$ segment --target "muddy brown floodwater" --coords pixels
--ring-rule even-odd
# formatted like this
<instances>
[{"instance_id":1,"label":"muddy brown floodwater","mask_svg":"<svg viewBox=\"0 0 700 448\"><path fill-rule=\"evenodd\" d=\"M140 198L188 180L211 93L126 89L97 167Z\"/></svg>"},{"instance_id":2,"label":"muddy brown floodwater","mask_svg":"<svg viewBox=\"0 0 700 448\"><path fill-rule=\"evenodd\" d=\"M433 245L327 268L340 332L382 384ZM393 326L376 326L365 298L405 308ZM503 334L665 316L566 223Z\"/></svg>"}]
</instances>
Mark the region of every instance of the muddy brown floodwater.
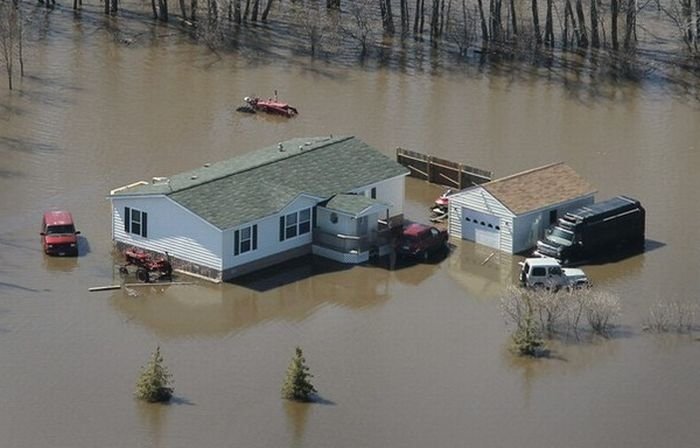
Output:
<instances>
[{"instance_id":1,"label":"muddy brown floodwater","mask_svg":"<svg viewBox=\"0 0 700 448\"><path fill-rule=\"evenodd\" d=\"M153 44L124 46L101 33L74 29L70 21L32 49L26 77L15 92L0 92L0 447L50 447L587 447L700 447L700 342L689 336L656 337L640 331L650 305L660 300L697 300L700 287L700 175L700 104L671 94L655 83L610 87L605 95L581 93L563 83L497 74L468 75L459 70L431 74L420 71L371 68L341 69L300 58L283 58L273 62L224 54L222 60L173 36ZM457 241L447 259L390 270L378 265L339 269L320 260L302 259L239 284L179 286L90 293L87 287L112 283L116 279L110 238L109 189L136 180L175 173L294 137L353 133L388 154L401 146L472 164L501 176L554 161L565 160L599 189L598 199L622 193L640 198L648 210L647 253L623 260L585 268L597 286L620 295L624 311L611 339L556 344L554 358L534 361L514 359L507 350L508 334L499 311L499 295L513 280L517 258L499 254L482 265L490 250ZM71 209L82 233L80 258L47 258L40 250L38 231L42 211L53 206ZM158 343L175 378L176 400L169 406L143 405L131 396L138 370ZM323 401L312 405L289 404L279 399L279 388L295 344L303 347ZM276 90L302 113L292 121L234 113L243 96ZM420 220L440 189L409 179L407 189L407 216Z\"/></svg>"}]
</instances>

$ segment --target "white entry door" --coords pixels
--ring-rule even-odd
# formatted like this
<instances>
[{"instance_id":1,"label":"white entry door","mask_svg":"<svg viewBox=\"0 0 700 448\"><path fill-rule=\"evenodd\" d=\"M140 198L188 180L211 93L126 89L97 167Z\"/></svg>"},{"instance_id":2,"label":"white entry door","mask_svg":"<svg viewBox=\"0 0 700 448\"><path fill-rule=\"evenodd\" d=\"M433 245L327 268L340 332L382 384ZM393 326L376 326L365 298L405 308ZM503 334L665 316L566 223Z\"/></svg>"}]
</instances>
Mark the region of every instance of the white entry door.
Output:
<instances>
[{"instance_id":1,"label":"white entry door","mask_svg":"<svg viewBox=\"0 0 700 448\"><path fill-rule=\"evenodd\" d=\"M466 240L473 241L480 244L500 250L500 218L462 207L462 238Z\"/></svg>"}]
</instances>

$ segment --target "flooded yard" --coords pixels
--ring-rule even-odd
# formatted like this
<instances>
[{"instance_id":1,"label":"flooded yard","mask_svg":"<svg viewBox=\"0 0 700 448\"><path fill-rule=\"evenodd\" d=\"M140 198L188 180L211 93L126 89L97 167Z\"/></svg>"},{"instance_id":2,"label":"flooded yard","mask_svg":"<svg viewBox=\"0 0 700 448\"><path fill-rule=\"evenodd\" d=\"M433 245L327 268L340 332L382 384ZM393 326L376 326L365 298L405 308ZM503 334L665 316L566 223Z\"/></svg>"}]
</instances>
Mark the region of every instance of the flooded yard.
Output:
<instances>
[{"instance_id":1,"label":"flooded yard","mask_svg":"<svg viewBox=\"0 0 700 448\"><path fill-rule=\"evenodd\" d=\"M69 23L31 50L26 76L15 91L0 90L0 397L0 447L387 447L544 447L694 447L700 445L697 411L700 404L700 344L694 335L648 335L640 330L651 305L661 301L698 301L700 286L700 211L695 194L700 188L700 104L650 83L611 87L601 96L541 77L451 69L436 73L373 67L348 69L299 57L273 60L229 53L219 58L174 36L148 45L121 45L102 33L78 31ZM611 337L555 342L551 359L519 360L508 351L509 335L499 308L499 298L514 279L519 258L498 253L485 263L492 250L455 240L447 257L425 264L343 267L306 257L235 283L153 287L90 293L88 287L113 283L118 277L110 235L109 189L135 181L176 173L297 136L355 135L390 156L400 146L491 170L499 177L555 161L565 161L599 190L599 200L623 193L640 199L647 210L647 252L619 261L583 267L597 287L620 295L623 312ZM74 260L43 256L38 235L42 211L54 207L71 209L81 236L81 255ZM158 344L175 379L175 400L169 406L142 405L132 395L138 371ZM296 345L302 346L322 402L309 405L288 403L278 397L284 373ZM274 90L301 111L291 120L235 113L244 95L271 95ZM406 190L406 216L421 221L441 189L410 178Z\"/></svg>"}]
</instances>

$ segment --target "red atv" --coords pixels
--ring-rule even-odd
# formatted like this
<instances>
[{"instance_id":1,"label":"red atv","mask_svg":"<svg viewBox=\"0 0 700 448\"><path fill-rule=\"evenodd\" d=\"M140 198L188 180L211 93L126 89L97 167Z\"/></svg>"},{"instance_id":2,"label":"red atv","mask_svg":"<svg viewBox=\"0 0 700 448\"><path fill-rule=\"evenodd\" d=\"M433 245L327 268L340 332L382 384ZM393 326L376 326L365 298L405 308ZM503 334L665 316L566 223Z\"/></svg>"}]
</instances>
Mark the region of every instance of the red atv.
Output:
<instances>
[{"instance_id":1,"label":"red atv","mask_svg":"<svg viewBox=\"0 0 700 448\"><path fill-rule=\"evenodd\" d=\"M143 250L135 248L130 248L125 251L126 264L120 266L119 270L121 274L125 275L129 273L129 266L136 266L135 276L138 280L147 283L160 280L170 280L172 277L172 266L169 254L165 251L165 257L155 257Z\"/></svg>"}]
</instances>

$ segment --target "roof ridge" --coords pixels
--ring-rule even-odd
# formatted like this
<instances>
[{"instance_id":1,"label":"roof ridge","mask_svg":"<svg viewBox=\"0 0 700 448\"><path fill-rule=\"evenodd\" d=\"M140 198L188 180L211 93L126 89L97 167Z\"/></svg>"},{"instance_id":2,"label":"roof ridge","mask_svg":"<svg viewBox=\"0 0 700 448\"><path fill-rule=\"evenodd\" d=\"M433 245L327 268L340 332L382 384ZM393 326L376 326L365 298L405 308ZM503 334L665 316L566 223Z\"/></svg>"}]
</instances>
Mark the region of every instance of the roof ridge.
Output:
<instances>
[{"instance_id":1,"label":"roof ridge","mask_svg":"<svg viewBox=\"0 0 700 448\"><path fill-rule=\"evenodd\" d=\"M300 155L315 151L326 147L332 144L340 143L356 137L352 134L351 136L339 137L335 139L331 136L321 144L317 146L313 146L306 150L291 154L281 159L276 159L252 166L242 170L214 177L206 180L199 183L195 183L186 187L173 191L171 186L171 191L164 195L169 195L184 191L197 187L235 175L244 173L285 160L288 160ZM280 143L280 144L300 139L301 138L293 138ZM218 162L224 162L232 160L243 155L240 155L233 158L220 161ZM263 148L253 152L267 150L270 148Z\"/></svg>"},{"instance_id":2,"label":"roof ridge","mask_svg":"<svg viewBox=\"0 0 700 448\"><path fill-rule=\"evenodd\" d=\"M509 176L504 177L482 184L484 187L488 185L500 182L505 181L535 172L553 167L559 165L566 164L562 161L556 162L545 165L527 170L509 175Z\"/></svg>"}]
</instances>

